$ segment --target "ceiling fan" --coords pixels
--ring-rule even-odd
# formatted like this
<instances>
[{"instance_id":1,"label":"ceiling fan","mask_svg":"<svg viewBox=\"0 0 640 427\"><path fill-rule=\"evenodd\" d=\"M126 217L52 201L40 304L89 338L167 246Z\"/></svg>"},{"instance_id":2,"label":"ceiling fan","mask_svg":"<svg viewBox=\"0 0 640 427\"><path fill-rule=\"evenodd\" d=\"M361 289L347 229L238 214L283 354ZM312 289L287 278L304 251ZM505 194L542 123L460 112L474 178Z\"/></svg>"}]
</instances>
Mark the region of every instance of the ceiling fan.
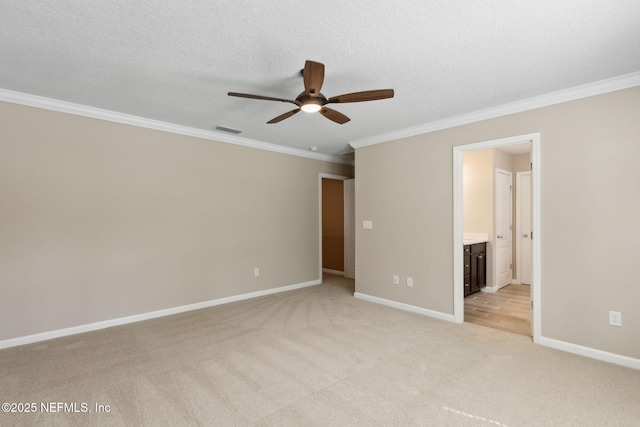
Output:
<instances>
[{"instance_id":1,"label":"ceiling fan","mask_svg":"<svg viewBox=\"0 0 640 427\"><path fill-rule=\"evenodd\" d=\"M298 107L274 118L266 123L270 124L277 123L296 114L300 111L311 112L319 112L325 117L339 124L343 124L351 120L349 117L335 110L326 107L327 104L334 104L370 101L391 98L394 96L394 89L372 90L345 94L327 98L320 92L324 79L324 64L307 60L304 69L301 70L303 77L305 90L297 96L295 100L291 100L257 95L232 92L228 92L229 96L239 97L262 100L276 101L294 104Z\"/></svg>"}]
</instances>

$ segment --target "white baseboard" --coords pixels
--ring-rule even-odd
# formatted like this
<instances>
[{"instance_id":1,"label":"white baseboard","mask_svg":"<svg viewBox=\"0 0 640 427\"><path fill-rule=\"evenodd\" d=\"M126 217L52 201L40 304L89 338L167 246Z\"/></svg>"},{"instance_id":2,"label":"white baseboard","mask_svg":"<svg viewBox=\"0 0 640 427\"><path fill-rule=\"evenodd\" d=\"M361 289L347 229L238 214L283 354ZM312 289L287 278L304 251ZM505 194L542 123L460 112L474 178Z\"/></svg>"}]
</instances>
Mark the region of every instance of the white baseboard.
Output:
<instances>
[{"instance_id":1,"label":"white baseboard","mask_svg":"<svg viewBox=\"0 0 640 427\"><path fill-rule=\"evenodd\" d=\"M337 275L344 276L344 271L332 270L333 269L324 268L322 269L323 273L325 273Z\"/></svg>"},{"instance_id":2,"label":"white baseboard","mask_svg":"<svg viewBox=\"0 0 640 427\"><path fill-rule=\"evenodd\" d=\"M548 347L611 363L635 369L640 370L640 359L633 358L578 345L543 337L539 337L541 338L535 343ZM430 317L451 322L454 322L454 316L447 314L414 306L361 293L355 292L353 297L363 300L391 307L424 315Z\"/></svg>"},{"instance_id":3,"label":"white baseboard","mask_svg":"<svg viewBox=\"0 0 640 427\"><path fill-rule=\"evenodd\" d=\"M591 358L631 368L640 370L640 359L637 359L626 356L615 354L592 348L544 337L540 337L537 343L544 346L572 353Z\"/></svg>"},{"instance_id":4,"label":"white baseboard","mask_svg":"<svg viewBox=\"0 0 640 427\"><path fill-rule=\"evenodd\" d=\"M323 282L319 279L312 281L254 292L186 305L145 313L109 320L41 333L0 341L0 349L24 345L56 338L78 334L107 328L151 319L219 305L288 291L321 284Z\"/></svg>"},{"instance_id":5,"label":"white baseboard","mask_svg":"<svg viewBox=\"0 0 640 427\"><path fill-rule=\"evenodd\" d=\"M398 302L364 294L355 291L354 296L355 298L391 307L402 310L407 311L450 322L454 322L454 317L453 315L435 311Z\"/></svg>"},{"instance_id":6,"label":"white baseboard","mask_svg":"<svg viewBox=\"0 0 640 427\"><path fill-rule=\"evenodd\" d=\"M497 292L501 289L507 286L512 283L508 283L504 285L499 287L487 286L486 286L480 290L483 292L491 293L495 293Z\"/></svg>"}]
</instances>

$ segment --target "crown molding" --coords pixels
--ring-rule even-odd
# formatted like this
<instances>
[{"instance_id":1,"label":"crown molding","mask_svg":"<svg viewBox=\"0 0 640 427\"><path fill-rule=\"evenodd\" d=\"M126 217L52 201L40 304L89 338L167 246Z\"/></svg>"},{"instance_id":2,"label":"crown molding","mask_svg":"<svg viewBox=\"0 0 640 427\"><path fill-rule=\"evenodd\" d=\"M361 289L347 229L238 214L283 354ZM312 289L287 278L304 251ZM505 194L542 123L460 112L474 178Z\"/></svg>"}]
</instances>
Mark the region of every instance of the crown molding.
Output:
<instances>
[{"instance_id":1,"label":"crown molding","mask_svg":"<svg viewBox=\"0 0 640 427\"><path fill-rule=\"evenodd\" d=\"M353 165L353 161L342 157L329 155L292 148L222 133L189 127L117 112L59 100L18 92L0 88L0 101L34 107L81 116L129 125L198 138L290 155L335 163Z\"/></svg>"},{"instance_id":2,"label":"crown molding","mask_svg":"<svg viewBox=\"0 0 640 427\"><path fill-rule=\"evenodd\" d=\"M0 101L24 105L146 128L220 142L329 162L352 165L354 161L338 156L328 155L292 148L227 134L184 126L117 112L24 93L4 89L0 89ZM640 85L640 72L636 72L555 92L473 112L370 137L352 141L348 144L355 149L481 121L544 107L633 87Z\"/></svg>"},{"instance_id":3,"label":"crown molding","mask_svg":"<svg viewBox=\"0 0 640 427\"><path fill-rule=\"evenodd\" d=\"M416 126L353 141L349 143L355 149L445 129L526 111L557 104L625 89L640 85L640 71L604 80L558 91L477 111L470 113L435 121Z\"/></svg>"}]
</instances>

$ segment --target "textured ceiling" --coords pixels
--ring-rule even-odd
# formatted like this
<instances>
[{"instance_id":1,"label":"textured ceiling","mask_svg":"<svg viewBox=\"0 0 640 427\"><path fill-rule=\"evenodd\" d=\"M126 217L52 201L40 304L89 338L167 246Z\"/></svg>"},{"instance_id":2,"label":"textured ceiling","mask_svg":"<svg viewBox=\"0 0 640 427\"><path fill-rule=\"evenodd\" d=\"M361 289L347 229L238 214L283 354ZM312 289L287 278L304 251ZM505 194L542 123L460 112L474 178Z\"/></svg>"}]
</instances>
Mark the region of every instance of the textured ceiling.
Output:
<instances>
[{"instance_id":1,"label":"textured ceiling","mask_svg":"<svg viewBox=\"0 0 640 427\"><path fill-rule=\"evenodd\" d=\"M241 137L305 150L317 145L319 153L334 154L346 151L350 142L621 75L640 71L640 0L559 0L515 1L511 0L317 1L291 0L198 0L182 1L160 0L64 0L45 2L38 0L3 0L0 15L0 88L27 93L215 132L216 125L243 130ZM308 58L326 64L323 92L327 97L355 91L395 88L395 98L371 102L333 105L352 120L340 126L317 114L298 114L276 125L265 122L291 109L290 104L228 97L228 90L293 99L304 89L300 71Z\"/></svg>"}]
</instances>

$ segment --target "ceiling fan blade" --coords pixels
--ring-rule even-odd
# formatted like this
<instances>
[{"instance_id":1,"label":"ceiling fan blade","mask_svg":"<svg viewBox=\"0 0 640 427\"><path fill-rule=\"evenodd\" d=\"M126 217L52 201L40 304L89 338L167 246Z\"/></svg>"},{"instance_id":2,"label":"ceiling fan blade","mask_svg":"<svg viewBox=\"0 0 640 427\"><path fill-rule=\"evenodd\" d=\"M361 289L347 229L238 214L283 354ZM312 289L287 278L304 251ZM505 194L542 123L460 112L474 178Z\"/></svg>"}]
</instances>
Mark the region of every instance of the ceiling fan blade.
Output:
<instances>
[{"instance_id":1,"label":"ceiling fan blade","mask_svg":"<svg viewBox=\"0 0 640 427\"><path fill-rule=\"evenodd\" d=\"M271 124L277 123L283 120L292 116L300 111L300 109L298 108L276 117L266 123Z\"/></svg>"},{"instance_id":2,"label":"ceiling fan blade","mask_svg":"<svg viewBox=\"0 0 640 427\"><path fill-rule=\"evenodd\" d=\"M320 111L321 114L325 117L339 124L343 124L351 120L350 119L350 118L343 114L335 110L326 107L322 107Z\"/></svg>"},{"instance_id":3,"label":"ceiling fan blade","mask_svg":"<svg viewBox=\"0 0 640 427\"><path fill-rule=\"evenodd\" d=\"M317 97L320 93L321 88L323 84L324 78L324 64L308 60L307 59L303 72L303 76L305 91L309 96L313 97Z\"/></svg>"},{"instance_id":4,"label":"ceiling fan blade","mask_svg":"<svg viewBox=\"0 0 640 427\"><path fill-rule=\"evenodd\" d=\"M262 100L275 101L290 103L297 105L299 104L296 101L279 98L257 95L241 93L232 92L228 92L228 96L240 97L245 98Z\"/></svg>"},{"instance_id":5,"label":"ceiling fan blade","mask_svg":"<svg viewBox=\"0 0 640 427\"><path fill-rule=\"evenodd\" d=\"M383 90L373 90L367 91L357 92L335 96L328 99L328 103L343 103L358 102L378 100L390 98L394 96L394 89L385 89Z\"/></svg>"}]
</instances>

